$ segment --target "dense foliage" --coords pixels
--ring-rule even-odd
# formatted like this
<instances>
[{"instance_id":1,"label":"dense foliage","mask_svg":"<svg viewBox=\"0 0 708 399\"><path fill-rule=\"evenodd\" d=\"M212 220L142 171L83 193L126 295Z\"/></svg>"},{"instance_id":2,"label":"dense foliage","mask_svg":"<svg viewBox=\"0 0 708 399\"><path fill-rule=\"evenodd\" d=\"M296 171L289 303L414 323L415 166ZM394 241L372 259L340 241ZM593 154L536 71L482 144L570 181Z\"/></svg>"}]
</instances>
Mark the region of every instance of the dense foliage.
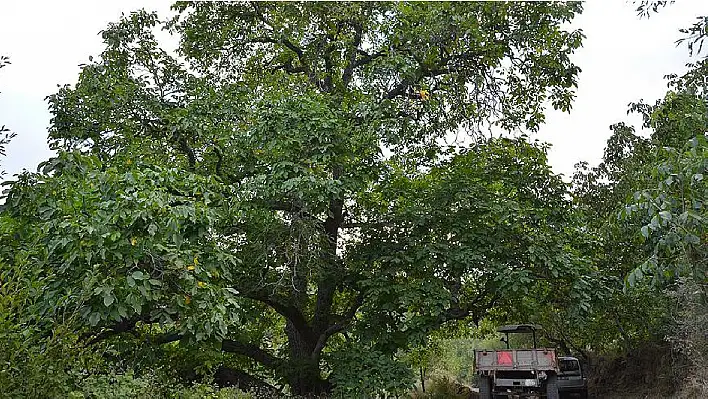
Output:
<instances>
[{"instance_id":1,"label":"dense foliage","mask_svg":"<svg viewBox=\"0 0 708 399\"><path fill-rule=\"evenodd\" d=\"M145 11L132 13L102 32L107 50L83 68L77 85L64 87L49 99L53 116L50 137L59 157L44 163L41 173L21 175L7 196L5 216L14 223L20 244L10 251L43 277L35 309L46 322L74 313L71 325L94 343L108 338L119 347L135 340L169 348L172 341L196 351L216 347L227 353L206 362L232 371L233 383L286 384L294 394L336 391L347 397L406 390L411 372L394 356L445 323L468 318L480 320L493 305L536 291L549 292L554 281L573 281L580 274L569 240L570 207L564 183L547 168L544 147L519 139L478 139L477 131L490 123L509 129L539 127L544 102L568 110L579 69L568 60L583 35L560 28L580 10L580 4L522 3L355 3L349 4L179 3L176 18L164 23ZM179 59L159 47L152 32L163 25L180 38ZM449 142L455 135L465 138L457 147Z\"/></svg>"},{"instance_id":2,"label":"dense foliage","mask_svg":"<svg viewBox=\"0 0 708 399\"><path fill-rule=\"evenodd\" d=\"M135 11L101 32L106 49L82 68L78 81L48 97L52 119L48 139L57 156L42 163L36 173L24 172L8 184L0 214L0 391L14 397L249 397L237 389L215 390L212 385L236 385L262 396L325 394L350 398L400 395L443 363L459 378L471 378L464 353L471 333L477 340L491 335L496 324L529 321L546 325L543 342L582 356L626 351L669 336L684 353L705 354L697 321L706 302L706 141L705 58L690 67L687 75L670 77L670 92L653 106L640 102L629 107L643 116L649 137L622 123L615 124L600 165L581 164L570 185L549 170L545 145L520 134L488 139L484 132L495 127L511 133L537 130L544 120L544 106L569 111L580 69L569 60L584 36L564 28L582 8L579 3L177 3L169 21L145 11ZM701 53L701 23L685 31L693 52ZM176 52L163 49L156 37L160 29L180 42ZM447 376L436 375L432 392L448 395ZM662 7L644 1L642 11ZM0 137L0 152L10 136Z\"/></svg>"}]
</instances>

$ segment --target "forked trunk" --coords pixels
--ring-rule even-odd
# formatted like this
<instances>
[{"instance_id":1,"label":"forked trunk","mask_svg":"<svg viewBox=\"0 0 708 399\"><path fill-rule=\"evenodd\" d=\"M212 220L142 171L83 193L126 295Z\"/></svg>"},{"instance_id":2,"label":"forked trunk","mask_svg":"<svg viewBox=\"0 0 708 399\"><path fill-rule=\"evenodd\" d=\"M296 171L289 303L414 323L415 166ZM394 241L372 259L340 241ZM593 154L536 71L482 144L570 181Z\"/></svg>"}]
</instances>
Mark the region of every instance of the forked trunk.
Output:
<instances>
[{"instance_id":1,"label":"forked trunk","mask_svg":"<svg viewBox=\"0 0 708 399\"><path fill-rule=\"evenodd\" d=\"M286 329L290 351L290 361L288 362L287 379L293 394L306 397L330 393L332 388L331 383L321 377L321 374L318 355L314 353L316 345L316 341L311 337L305 337L287 321Z\"/></svg>"}]
</instances>

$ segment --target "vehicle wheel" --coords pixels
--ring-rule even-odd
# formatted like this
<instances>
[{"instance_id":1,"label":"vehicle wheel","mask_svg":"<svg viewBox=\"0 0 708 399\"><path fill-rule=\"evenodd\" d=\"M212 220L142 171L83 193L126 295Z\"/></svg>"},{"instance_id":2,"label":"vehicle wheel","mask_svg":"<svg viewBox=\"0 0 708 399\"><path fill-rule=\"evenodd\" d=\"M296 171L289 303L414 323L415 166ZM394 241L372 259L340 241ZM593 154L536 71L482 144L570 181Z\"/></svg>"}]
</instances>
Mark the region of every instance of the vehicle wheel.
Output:
<instances>
[{"instance_id":1,"label":"vehicle wheel","mask_svg":"<svg viewBox=\"0 0 708 399\"><path fill-rule=\"evenodd\" d=\"M487 376L480 376L479 381L479 394L480 392L479 399L493 399L492 392L492 385L491 378Z\"/></svg>"},{"instance_id":2,"label":"vehicle wheel","mask_svg":"<svg viewBox=\"0 0 708 399\"><path fill-rule=\"evenodd\" d=\"M554 374L552 374L548 376L546 383L546 395L547 399L559 399L559 394L557 382L557 376Z\"/></svg>"},{"instance_id":3,"label":"vehicle wheel","mask_svg":"<svg viewBox=\"0 0 708 399\"><path fill-rule=\"evenodd\" d=\"M581 391L580 395L581 399L588 399L588 392L586 388L585 390Z\"/></svg>"}]
</instances>

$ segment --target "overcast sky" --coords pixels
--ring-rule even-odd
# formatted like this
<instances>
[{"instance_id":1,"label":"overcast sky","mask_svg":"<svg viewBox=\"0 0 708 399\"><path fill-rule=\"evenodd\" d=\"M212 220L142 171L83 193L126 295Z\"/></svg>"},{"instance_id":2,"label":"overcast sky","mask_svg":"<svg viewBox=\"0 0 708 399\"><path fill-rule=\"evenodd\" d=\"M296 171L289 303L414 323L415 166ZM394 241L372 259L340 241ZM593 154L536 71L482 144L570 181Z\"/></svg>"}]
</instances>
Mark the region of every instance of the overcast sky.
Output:
<instances>
[{"instance_id":1,"label":"overcast sky","mask_svg":"<svg viewBox=\"0 0 708 399\"><path fill-rule=\"evenodd\" d=\"M681 0L648 19L638 19L631 3L622 0L586 2L584 13L575 19L572 26L583 30L586 36L583 47L575 55L574 62L582 68L576 100L570 114L552 111L547 114L547 123L535 137L551 143L550 162L556 172L571 176L575 162L587 161L594 165L601 157L605 142L610 134L609 125L621 121L638 122L637 118L627 117L627 103L641 99L653 102L667 91L664 75L683 71L689 59L685 47L676 47L674 43L680 36L678 29L690 25L696 16L708 14L708 0ZM88 62L88 56L98 54L103 48L98 32L109 22L116 21L122 13L143 7L164 12L169 9L170 2L122 1L7 1L0 2L0 55L10 56L12 64L0 70L0 122L19 134L8 147L8 157L0 162L10 175L25 169L35 170L37 164L51 156L46 143L46 130L50 118L44 98L56 91L58 84L74 83L79 75L79 64Z\"/></svg>"}]
</instances>

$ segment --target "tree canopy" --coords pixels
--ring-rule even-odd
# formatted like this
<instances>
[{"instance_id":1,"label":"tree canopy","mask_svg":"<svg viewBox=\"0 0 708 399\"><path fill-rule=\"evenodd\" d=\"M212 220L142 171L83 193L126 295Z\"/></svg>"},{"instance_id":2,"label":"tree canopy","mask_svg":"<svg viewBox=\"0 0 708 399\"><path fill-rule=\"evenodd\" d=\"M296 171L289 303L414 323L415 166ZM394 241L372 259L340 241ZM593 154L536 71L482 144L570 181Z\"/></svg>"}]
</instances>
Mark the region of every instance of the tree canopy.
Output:
<instances>
[{"instance_id":1,"label":"tree canopy","mask_svg":"<svg viewBox=\"0 0 708 399\"><path fill-rule=\"evenodd\" d=\"M523 2L209 3L178 2L167 19L143 10L132 12L101 31L105 49L84 64L75 84L63 86L47 98L52 116L48 139L56 156L4 183L0 216L0 389L7 397L249 397L234 389L215 391L212 385L236 385L264 397L400 397L412 388L414 367L424 383L432 365L450 364L469 383L470 349L494 334L496 325L515 323L543 324L538 342L589 361L599 356L640 353L649 345L672 345L672 380L705 381L708 269L706 261L706 140L707 120L705 39L708 19L701 17L681 32L694 61L684 74L668 75L668 93L653 104L639 100L628 107L643 118L642 127L616 121L599 165L579 164L570 184L552 172L547 159L548 145L527 137L543 124L545 109L570 110L580 70L570 59L584 37L568 23L583 9L580 3ZM647 17L670 3L666 1L638 1L637 12ZM0 158L13 133L0 127ZM705 397L705 386L692 397Z\"/></svg>"},{"instance_id":2,"label":"tree canopy","mask_svg":"<svg viewBox=\"0 0 708 399\"><path fill-rule=\"evenodd\" d=\"M336 390L346 397L407 388L408 369L397 363L396 352L421 342L433 330L456 320L481 320L493 307L531 292L558 298L557 284L577 293L591 288L574 283L587 267L571 242L576 233L566 184L549 170L543 145L520 139L488 139L481 133L493 125L506 130L538 129L546 105L569 110L580 70L569 58L581 44L582 33L563 28L582 8L577 3L176 3L176 16L166 22L143 10L129 14L102 32L106 50L83 67L77 83L49 97L52 120L49 139L60 155L44 163L40 172L21 174L6 199L6 213L14 222L4 235L24 238L5 261L26 263L45 273L37 311L55 319L69 311L79 315L78 326L95 342L106 339L159 346L178 341L186 348L216 347L228 354L223 363L241 383L254 377L287 386L296 395ZM177 53L163 50L154 33L161 27L180 40Z\"/></svg>"}]
</instances>

